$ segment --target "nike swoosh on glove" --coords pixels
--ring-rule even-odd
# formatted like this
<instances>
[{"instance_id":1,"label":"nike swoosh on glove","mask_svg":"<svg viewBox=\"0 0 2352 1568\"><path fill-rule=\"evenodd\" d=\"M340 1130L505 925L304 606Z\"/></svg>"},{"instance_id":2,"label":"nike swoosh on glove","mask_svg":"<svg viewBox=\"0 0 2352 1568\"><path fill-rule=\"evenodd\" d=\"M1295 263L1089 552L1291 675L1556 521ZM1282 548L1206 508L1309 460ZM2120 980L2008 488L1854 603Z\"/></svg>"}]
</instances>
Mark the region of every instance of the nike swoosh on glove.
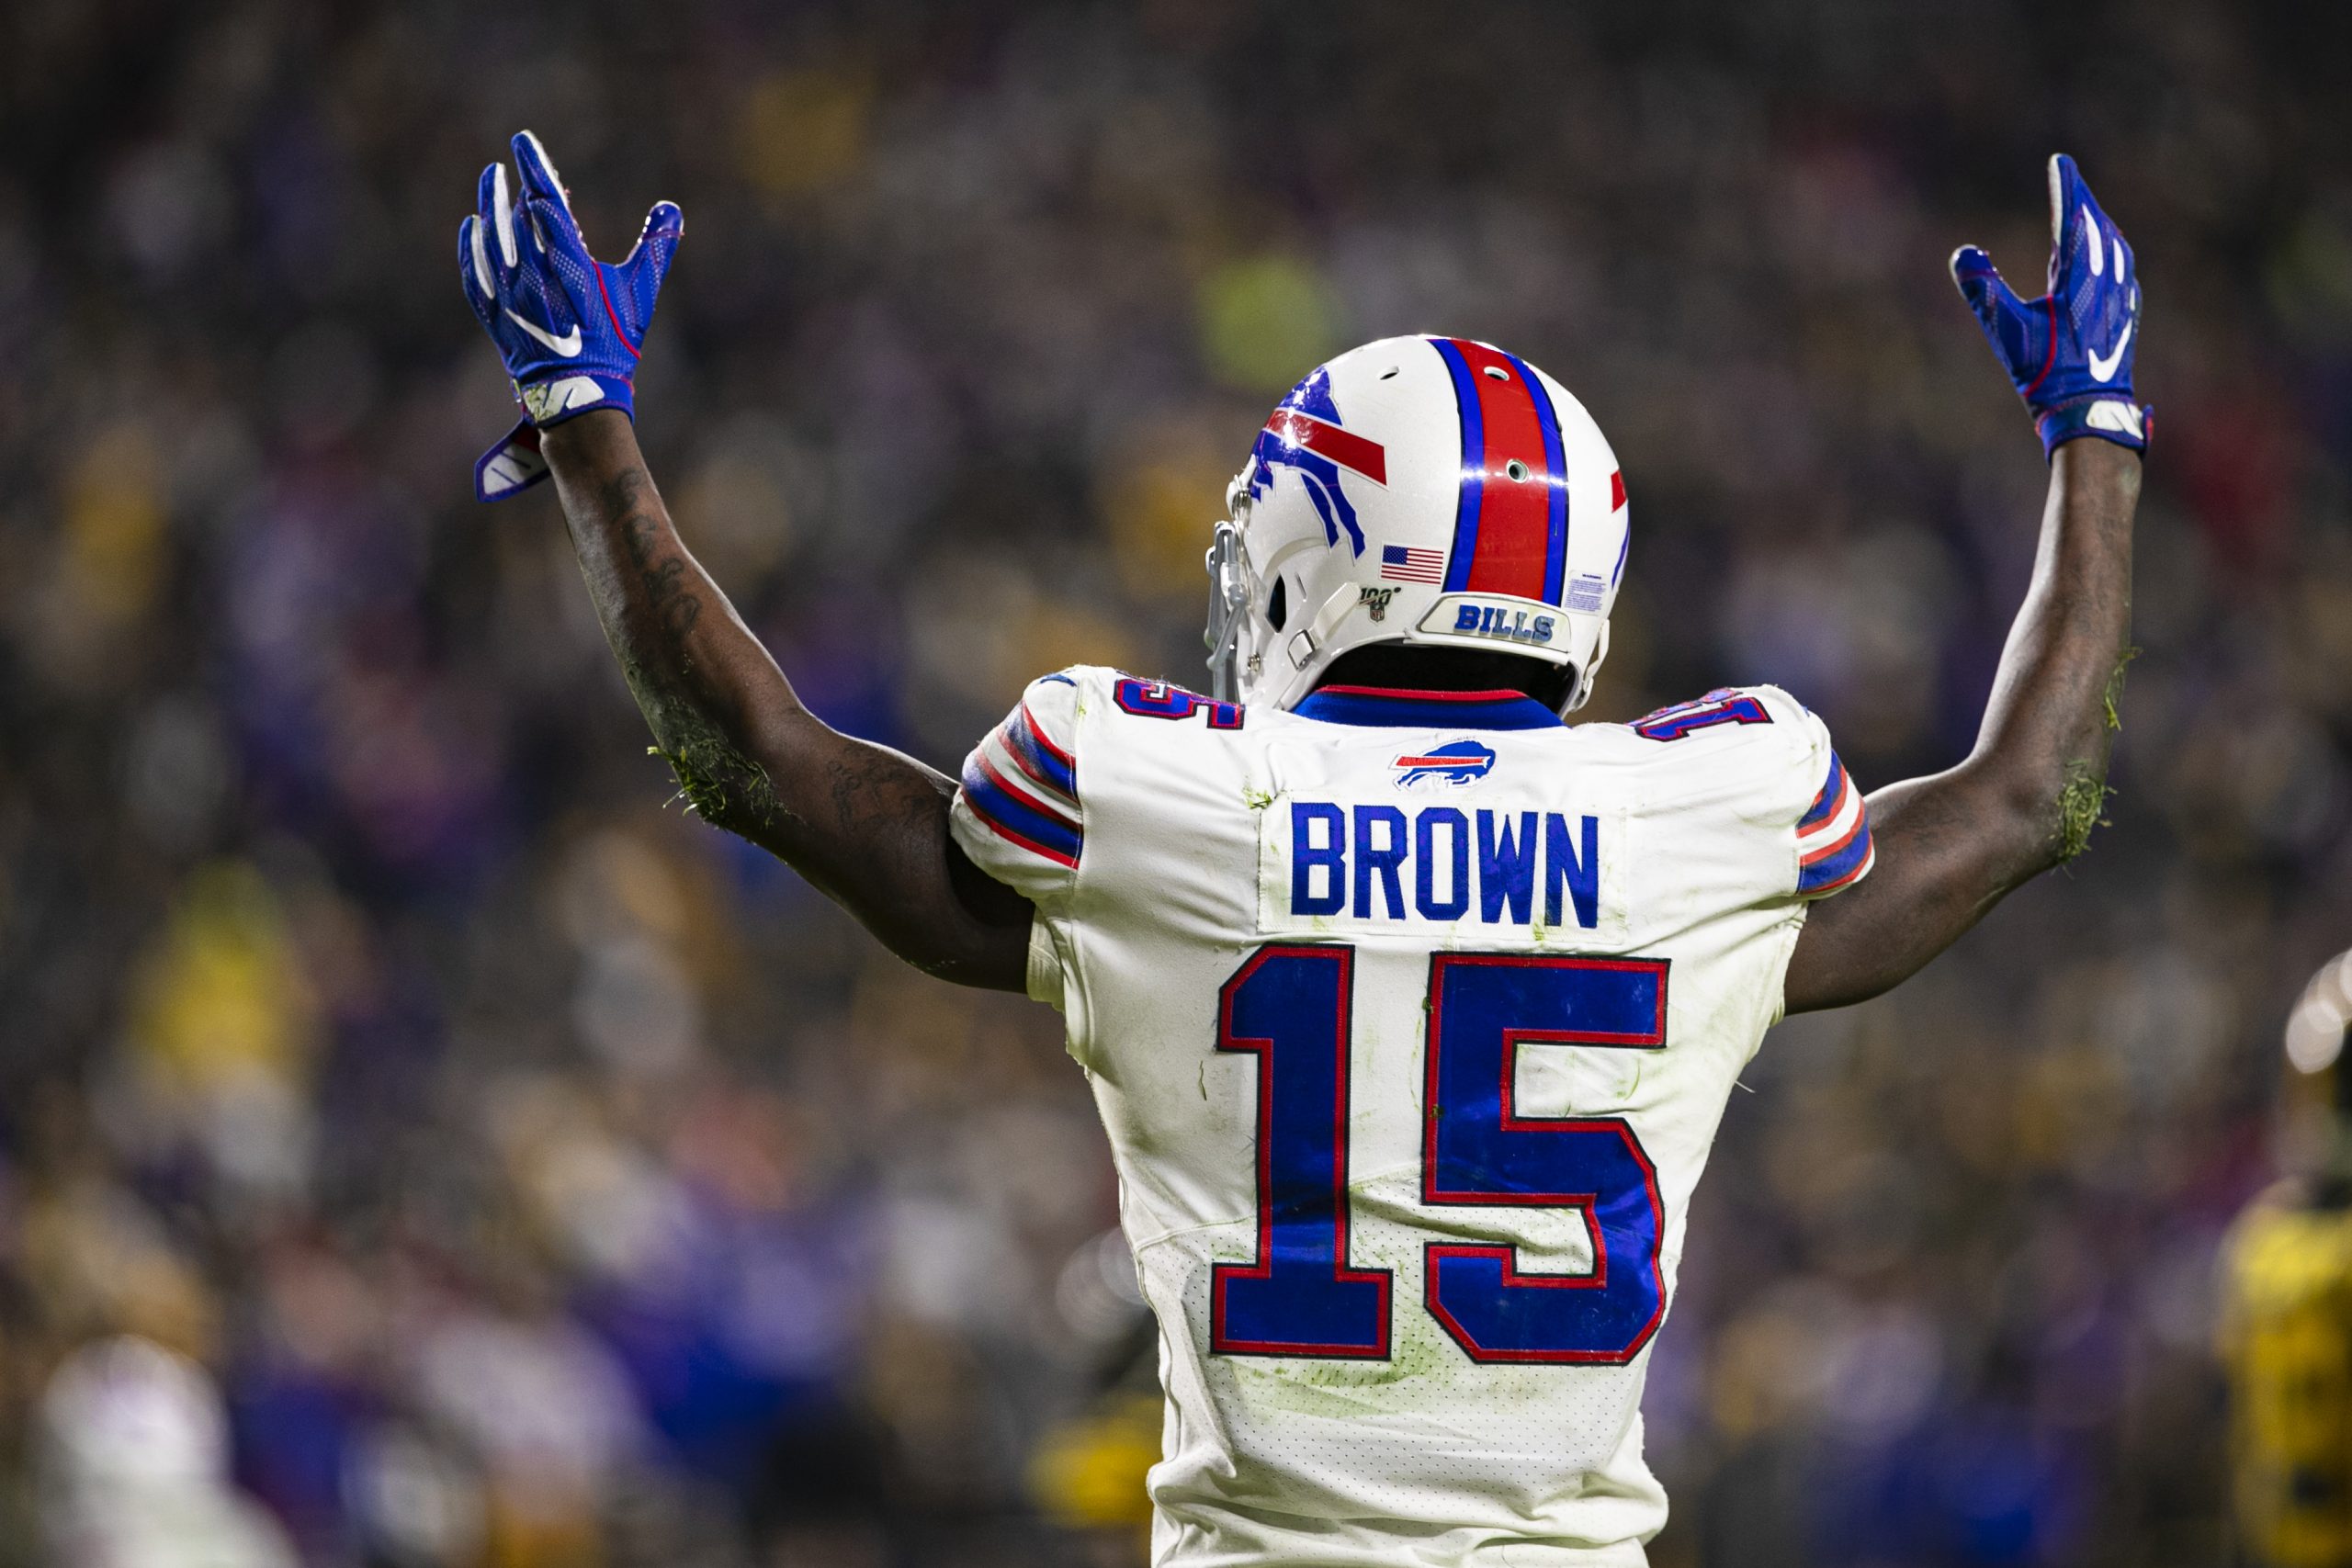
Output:
<instances>
[{"instance_id":1,"label":"nike swoosh on glove","mask_svg":"<svg viewBox=\"0 0 2352 1568\"><path fill-rule=\"evenodd\" d=\"M2090 435L2142 451L2147 444L2152 416L2134 399L2132 380L2141 309L2139 279L2132 248L2096 201L2071 157L2058 153L2049 161L2052 241L2048 295L2030 302L2018 299L1980 247L1962 246L1950 260L1954 280L2033 416L2047 455L2064 441Z\"/></svg>"},{"instance_id":2,"label":"nike swoosh on glove","mask_svg":"<svg viewBox=\"0 0 2352 1568\"><path fill-rule=\"evenodd\" d=\"M526 130L511 141L523 196L510 206L505 166L493 162L480 177L478 213L460 224L460 281L469 302L499 351L526 417L475 464L476 496L485 502L503 499L541 480L548 471L538 446L538 429L595 408L616 408L633 417L633 378L661 287L683 231L683 212L672 202L656 203L628 256L617 265L599 263L589 254L560 180L537 137Z\"/></svg>"}]
</instances>

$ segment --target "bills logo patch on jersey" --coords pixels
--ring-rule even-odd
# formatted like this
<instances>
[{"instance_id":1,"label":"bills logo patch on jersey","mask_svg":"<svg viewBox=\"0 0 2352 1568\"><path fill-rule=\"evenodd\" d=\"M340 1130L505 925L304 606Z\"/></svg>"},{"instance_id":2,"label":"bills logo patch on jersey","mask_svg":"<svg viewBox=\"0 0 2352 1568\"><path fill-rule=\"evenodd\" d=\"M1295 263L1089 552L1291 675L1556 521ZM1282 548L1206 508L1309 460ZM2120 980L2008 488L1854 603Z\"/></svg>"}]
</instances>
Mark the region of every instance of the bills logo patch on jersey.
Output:
<instances>
[{"instance_id":1,"label":"bills logo patch on jersey","mask_svg":"<svg viewBox=\"0 0 2352 1568\"><path fill-rule=\"evenodd\" d=\"M1488 775L1495 764L1497 752L1478 740L1465 739L1396 758L1393 764L1397 771L1396 784L1401 789L1412 790L1437 786L1462 788Z\"/></svg>"}]
</instances>

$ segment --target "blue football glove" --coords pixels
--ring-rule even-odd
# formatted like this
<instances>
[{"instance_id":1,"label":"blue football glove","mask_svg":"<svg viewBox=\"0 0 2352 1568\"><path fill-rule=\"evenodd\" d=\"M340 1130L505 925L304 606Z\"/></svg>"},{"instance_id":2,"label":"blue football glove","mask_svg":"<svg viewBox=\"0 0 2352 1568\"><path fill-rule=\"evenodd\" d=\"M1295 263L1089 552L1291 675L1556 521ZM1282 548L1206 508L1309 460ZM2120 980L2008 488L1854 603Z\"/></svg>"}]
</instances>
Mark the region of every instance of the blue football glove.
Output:
<instances>
[{"instance_id":1,"label":"blue football glove","mask_svg":"<svg viewBox=\"0 0 2352 1568\"><path fill-rule=\"evenodd\" d=\"M2090 435L2142 451L2147 444L2149 415L2134 400L2132 381L2141 296L2132 253L2112 221L2098 207L2071 157L2058 153L2049 164L2053 250L2049 265L2049 294L2033 301L2020 301L1980 247L1964 245L1951 257L1951 275L2034 417L2047 455L2064 441Z\"/></svg>"},{"instance_id":2,"label":"blue football glove","mask_svg":"<svg viewBox=\"0 0 2352 1568\"><path fill-rule=\"evenodd\" d=\"M596 262L587 250L561 185L537 136L526 130L512 139L523 198L510 207L505 166L493 163L481 175L478 214L463 220L459 239L460 278L468 300L497 346L526 417L482 457L475 468L476 495L484 502L503 499L539 481L548 471L538 446L538 429L596 408L615 408L633 417L633 377L659 291L683 231L682 210L666 200L652 207L637 244L617 266Z\"/></svg>"}]
</instances>

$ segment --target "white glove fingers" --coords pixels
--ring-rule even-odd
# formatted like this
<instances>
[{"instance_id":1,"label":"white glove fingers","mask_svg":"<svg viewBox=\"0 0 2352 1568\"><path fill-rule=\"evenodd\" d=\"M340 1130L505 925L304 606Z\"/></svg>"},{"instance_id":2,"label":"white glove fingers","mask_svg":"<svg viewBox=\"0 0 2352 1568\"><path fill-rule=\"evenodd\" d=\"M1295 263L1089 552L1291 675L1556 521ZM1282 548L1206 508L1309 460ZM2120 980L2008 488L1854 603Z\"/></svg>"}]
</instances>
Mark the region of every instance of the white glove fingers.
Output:
<instances>
[{"instance_id":1,"label":"white glove fingers","mask_svg":"<svg viewBox=\"0 0 2352 1568\"><path fill-rule=\"evenodd\" d=\"M505 169L503 164L493 164L492 168L492 212L503 265L509 269L515 267L519 259Z\"/></svg>"},{"instance_id":2,"label":"white glove fingers","mask_svg":"<svg viewBox=\"0 0 2352 1568\"><path fill-rule=\"evenodd\" d=\"M499 166L494 164L484 166L478 182L477 220L485 243L494 224L494 214L499 210Z\"/></svg>"},{"instance_id":3,"label":"white glove fingers","mask_svg":"<svg viewBox=\"0 0 2352 1568\"><path fill-rule=\"evenodd\" d=\"M478 218L469 217L461 225L461 247L469 265L467 276L477 310L486 311L496 302L496 289L489 266L482 224Z\"/></svg>"},{"instance_id":4,"label":"white glove fingers","mask_svg":"<svg viewBox=\"0 0 2352 1568\"><path fill-rule=\"evenodd\" d=\"M526 198L518 207L517 243L526 254L526 258L537 267L551 249L547 225L555 219L543 200Z\"/></svg>"}]
</instances>

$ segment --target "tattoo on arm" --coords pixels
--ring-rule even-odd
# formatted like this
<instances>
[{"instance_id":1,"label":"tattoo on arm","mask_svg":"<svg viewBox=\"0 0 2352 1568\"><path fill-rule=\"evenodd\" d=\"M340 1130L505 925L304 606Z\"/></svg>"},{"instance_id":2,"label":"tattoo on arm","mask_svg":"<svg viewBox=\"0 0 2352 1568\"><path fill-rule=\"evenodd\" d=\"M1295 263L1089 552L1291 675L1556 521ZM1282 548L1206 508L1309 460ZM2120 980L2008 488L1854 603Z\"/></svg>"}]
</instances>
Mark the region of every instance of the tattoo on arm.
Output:
<instances>
[{"instance_id":1,"label":"tattoo on arm","mask_svg":"<svg viewBox=\"0 0 2352 1568\"><path fill-rule=\"evenodd\" d=\"M954 784L910 757L836 733L807 712L773 660L678 538L623 415L590 413L548 430L542 437L583 573L619 665L690 809L776 854L847 908L899 954L926 970L966 983L1017 990L1024 984L1029 906L1015 894L974 874L947 832Z\"/></svg>"}]
</instances>

